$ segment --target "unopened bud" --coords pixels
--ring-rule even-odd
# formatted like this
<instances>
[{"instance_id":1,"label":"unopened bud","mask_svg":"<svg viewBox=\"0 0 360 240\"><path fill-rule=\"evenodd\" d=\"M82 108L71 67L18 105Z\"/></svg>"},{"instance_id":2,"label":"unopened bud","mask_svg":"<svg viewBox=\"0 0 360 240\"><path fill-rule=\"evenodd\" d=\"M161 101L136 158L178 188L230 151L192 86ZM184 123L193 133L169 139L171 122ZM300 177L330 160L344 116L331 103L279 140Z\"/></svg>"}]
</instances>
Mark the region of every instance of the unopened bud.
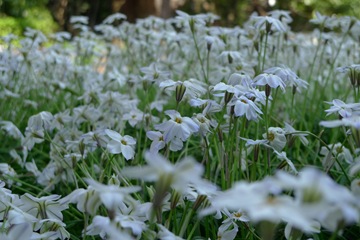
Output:
<instances>
[{"instance_id":1,"label":"unopened bud","mask_svg":"<svg viewBox=\"0 0 360 240\"><path fill-rule=\"evenodd\" d=\"M176 87L176 101L179 102L181 101L184 95L186 90L186 86L185 86L182 84L178 85Z\"/></svg>"},{"instance_id":2,"label":"unopened bud","mask_svg":"<svg viewBox=\"0 0 360 240\"><path fill-rule=\"evenodd\" d=\"M227 91L226 90L224 97L225 105L226 105L230 102L234 95L235 94Z\"/></svg>"},{"instance_id":3,"label":"unopened bud","mask_svg":"<svg viewBox=\"0 0 360 240\"><path fill-rule=\"evenodd\" d=\"M266 97L269 97L271 93L271 88L267 83L265 86L265 93Z\"/></svg>"}]
</instances>

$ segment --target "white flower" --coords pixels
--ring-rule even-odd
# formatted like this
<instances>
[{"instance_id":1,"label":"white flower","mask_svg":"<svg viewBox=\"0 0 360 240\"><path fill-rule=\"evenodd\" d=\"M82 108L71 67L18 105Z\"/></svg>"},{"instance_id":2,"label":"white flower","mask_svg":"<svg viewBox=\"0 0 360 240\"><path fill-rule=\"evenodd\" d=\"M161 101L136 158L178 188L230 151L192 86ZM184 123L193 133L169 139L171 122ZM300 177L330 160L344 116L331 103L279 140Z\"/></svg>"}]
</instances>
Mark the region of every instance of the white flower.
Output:
<instances>
[{"instance_id":1,"label":"white flower","mask_svg":"<svg viewBox=\"0 0 360 240\"><path fill-rule=\"evenodd\" d=\"M268 16L256 16L251 18L256 21L254 27L258 29L265 30L268 32L271 30L273 31L286 32L286 27L283 22L282 22L275 18Z\"/></svg>"},{"instance_id":2,"label":"white flower","mask_svg":"<svg viewBox=\"0 0 360 240\"><path fill-rule=\"evenodd\" d=\"M18 207L14 204L10 204L11 208L11 209L8 214L8 223L12 225L14 224L29 223L35 223L39 222L39 219L32 215L24 211Z\"/></svg>"},{"instance_id":3,"label":"white flower","mask_svg":"<svg viewBox=\"0 0 360 240\"><path fill-rule=\"evenodd\" d=\"M306 89L309 84L305 81L301 79L289 68L285 66L280 66L282 67L273 67L266 70L264 72L269 74L273 74L281 78L286 85L286 86L295 87L297 91L301 92L301 88Z\"/></svg>"},{"instance_id":4,"label":"white flower","mask_svg":"<svg viewBox=\"0 0 360 240\"><path fill-rule=\"evenodd\" d=\"M136 142L136 140L130 136L127 135L123 136L116 132L112 130L106 128L105 133L112 139L107 145L107 149L108 149L110 153L117 154L122 153L126 160L132 159L134 157L135 153L134 149Z\"/></svg>"},{"instance_id":5,"label":"white flower","mask_svg":"<svg viewBox=\"0 0 360 240\"><path fill-rule=\"evenodd\" d=\"M50 235L52 239L57 239L66 240L70 238L70 233L66 231L65 226L66 228L66 224L59 220L55 219L44 219L39 221L40 225L41 223L41 229L40 227L39 232L42 234L37 238L33 237L36 239L42 239L47 238L44 236Z\"/></svg>"},{"instance_id":6,"label":"white flower","mask_svg":"<svg viewBox=\"0 0 360 240\"><path fill-rule=\"evenodd\" d=\"M182 117L177 111L173 110L168 110L164 113L170 117L170 118L171 119L166 122L162 123L155 126L155 129L159 130L164 132L164 140L167 144L175 138L177 138L181 140L181 141L185 141L189 138L191 134L197 132L199 129L199 127L191 118L187 117Z\"/></svg>"},{"instance_id":7,"label":"white flower","mask_svg":"<svg viewBox=\"0 0 360 240\"><path fill-rule=\"evenodd\" d=\"M217 84L213 87L213 89L211 90L215 91L214 96L224 96L224 93L227 92L235 94L235 93L239 93L238 89L235 86L223 83L224 82L221 82ZM220 94L215 92L220 91L222 93Z\"/></svg>"},{"instance_id":8,"label":"white flower","mask_svg":"<svg viewBox=\"0 0 360 240\"><path fill-rule=\"evenodd\" d=\"M63 218L62 211L68 208L68 205L59 201L58 201L61 196L57 195L54 195L46 196L38 198L33 196L28 193L26 193L20 197L23 203L23 205L19 206L22 210L38 218L39 219L49 219L49 218L53 219L62 220Z\"/></svg>"},{"instance_id":9,"label":"white flower","mask_svg":"<svg viewBox=\"0 0 360 240\"><path fill-rule=\"evenodd\" d=\"M251 120L257 121L257 120L262 112L256 104L245 96L241 96L237 98L233 98L233 99L230 103L231 106L234 106L234 110L235 116L239 117L240 116L246 116L246 119Z\"/></svg>"},{"instance_id":10,"label":"white flower","mask_svg":"<svg viewBox=\"0 0 360 240\"><path fill-rule=\"evenodd\" d=\"M235 222L231 221L224 221L220 227L219 228L217 234L217 239L226 240L231 240L235 239L236 236L238 231L238 226ZM230 218L229 218L227 219L232 219Z\"/></svg>"},{"instance_id":11,"label":"white flower","mask_svg":"<svg viewBox=\"0 0 360 240\"><path fill-rule=\"evenodd\" d=\"M299 137L300 140L304 145L308 145L309 142L306 138L306 136L309 134L303 133L297 133L295 132L299 132L295 129L289 124L285 122L284 123L285 125L284 130L286 134L289 134L293 136Z\"/></svg>"},{"instance_id":12,"label":"white flower","mask_svg":"<svg viewBox=\"0 0 360 240\"><path fill-rule=\"evenodd\" d=\"M157 131L148 131L146 134L148 138L152 140L154 142L152 142L150 147L150 151L158 153L157 152L160 150L164 148L166 144L165 145L164 137L162 133Z\"/></svg>"},{"instance_id":13,"label":"white flower","mask_svg":"<svg viewBox=\"0 0 360 240\"><path fill-rule=\"evenodd\" d=\"M135 109L134 109L127 113L124 114L122 119L125 121L128 121L129 125L133 127L138 123L142 121L143 121L144 117L144 113L139 110Z\"/></svg>"},{"instance_id":14,"label":"white flower","mask_svg":"<svg viewBox=\"0 0 360 240\"><path fill-rule=\"evenodd\" d=\"M351 117L353 114L353 112L359 113L360 111L360 103L349 103L347 104L342 101L338 99L335 99L331 102L325 102L331 105L330 109L325 110L327 113L326 117L327 116L333 113L338 113L341 117L346 118Z\"/></svg>"},{"instance_id":15,"label":"white flower","mask_svg":"<svg viewBox=\"0 0 360 240\"><path fill-rule=\"evenodd\" d=\"M207 92L206 85L202 82L196 79L192 78L191 79L183 81L179 81L167 80L161 82L159 86L162 88L167 89L171 91L176 91L180 87L184 87L185 89L183 95L180 100L181 100L183 96L188 96L186 97L193 98L200 97L206 93ZM180 98L180 95L175 97Z\"/></svg>"},{"instance_id":16,"label":"white flower","mask_svg":"<svg viewBox=\"0 0 360 240\"><path fill-rule=\"evenodd\" d=\"M281 152L284 147L285 147L287 140L286 141L285 131L282 129L278 127L270 127L267 132L263 134L263 138L268 140L268 144L277 151Z\"/></svg>"},{"instance_id":17,"label":"white flower","mask_svg":"<svg viewBox=\"0 0 360 240\"><path fill-rule=\"evenodd\" d=\"M325 146L321 147L320 154L324 156L324 158L322 162L324 169L330 169L335 163L335 167L339 170L341 170L341 169L337 162L335 158L337 158L340 162L340 163L344 161L349 164L352 164L354 161L351 153L350 150L345 147L341 143L337 143L328 145L328 148L323 147ZM331 149L331 151L327 150L329 149L327 148Z\"/></svg>"},{"instance_id":18,"label":"white flower","mask_svg":"<svg viewBox=\"0 0 360 240\"><path fill-rule=\"evenodd\" d=\"M358 86L360 85L360 64L351 64L353 65L337 68L336 70L339 72L344 73L348 73L349 78L351 83L353 87Z\"/></svg>"},{"instance_id":19,"label":"white flower","mask_svg":"<svg viewBox=\"0 0 360 240\"><path fill-rule=\"evenodd\" d=\"M210 99L208 99L192 98L189 103L191 106L202 107L203 107L203 109L202 114L205 115L212 113L219 112L222 110L222 106L215 101Z\"/></svg>"},{"instance_id":20,"label":"white flower","mask_svg":"<svg viewBox=\"0 0 360 240\"><path fill-rule=\"evenodd\" d=\"M65 203L76 203L77 205L77 209L81 212L86 213L91 215L95 215L101 203L100 199L99 194L94 188L90 187L89 186L87 190L80 188L75 190L67 196L60 200L60 202Z\"/></svg>"},{"instance_id":21,"label":"white flower","mask_svg":"<svg viewBox=\"0 0 360 240\"><path fill-rule=\"evenodd\" d=\"M207 133L210 132L210 127L215 125L206 117L206 116L200 113L197 113L193 118L194 122L199 125L199 133L202 137L206 136Z\"/></svg>"},{"instance_id":22,"label":"white flower","mask_svg":"<svg viewBox=\"0 0 360 240\"><path fill-rule=\"evenodd\" d=\"M282 79L279 77L273 74L264 73L257 76L253 79L255 87L256 86L263 86L268 85L272 88L275 88L280 87L284 92L286 86Z\"/></svg>"},{"instance_id":23,"label":"white flower","mask_svg":"<svg viewBox=\"0 0 360 240\"><path fill-rule=\"evenodd\" d=\"M284 160L286 163L290 168L293 172L297 174L298 172L295 167L291 160L288 157L287 159L286 152L282 151L284 152L279 152L275 150L274 152L275 152L279 160Z\"/></svg>"}]
</instances>

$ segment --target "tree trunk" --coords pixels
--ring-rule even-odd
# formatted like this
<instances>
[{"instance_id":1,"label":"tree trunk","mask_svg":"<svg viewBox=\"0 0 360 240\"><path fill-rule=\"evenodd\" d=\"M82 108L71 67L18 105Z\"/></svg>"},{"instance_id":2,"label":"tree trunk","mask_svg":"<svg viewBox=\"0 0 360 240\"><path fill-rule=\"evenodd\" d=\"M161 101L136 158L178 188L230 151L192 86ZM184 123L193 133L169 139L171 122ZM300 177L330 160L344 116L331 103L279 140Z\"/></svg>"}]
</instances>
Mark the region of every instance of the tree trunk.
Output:
<instances>
[{"instance_id":1,"label":"tree trunk","mask_svg":"<svg viewBox=\"0 0 360 240\"><path fill-rule=\"evenodd\" d=\"M68 16L67 15L67 9L69 4L69 0L50 0L48 4L48 6L55 20L60 26L63 30L65 26L65 25L67 21L66 20Z\"/></svg>"},{"instance_id":2,"label":"tree trunk","mask_svg":"<svg viewBox=\"0 0 360 240\"><path fill-rule=\"evenodd\" d=\"M170 0L162 0L161 9L160 17L161 15L161 17L166 19L172 17L173 15L173 9L171 7Z\"/></svg>"},{"instance_id":3,"label":"tree trunk","mask_svg":"<svg viewBox=\"0 0 360 240\"><path fill-rule=\"evenodd\" d=\"M155 0L127 0L123 6L122 5L121 12L123 13L127 16L127 20L131 22L133 22L138 18L143 18L147 17L151 15L156 15L157 11L156 12Z\"/></svg>"}]
</instances>

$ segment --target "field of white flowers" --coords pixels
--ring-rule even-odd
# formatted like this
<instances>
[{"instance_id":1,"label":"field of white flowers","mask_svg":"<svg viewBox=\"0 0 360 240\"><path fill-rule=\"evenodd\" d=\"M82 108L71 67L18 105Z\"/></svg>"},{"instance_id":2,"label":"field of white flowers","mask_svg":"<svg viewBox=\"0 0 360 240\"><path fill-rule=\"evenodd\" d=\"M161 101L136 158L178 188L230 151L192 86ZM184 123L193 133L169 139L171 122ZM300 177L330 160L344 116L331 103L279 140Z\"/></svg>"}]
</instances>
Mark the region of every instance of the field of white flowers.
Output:
<instances>
[{"instance_id":1,"label":"field of white flowers","mask_svg":"<svg viewBox=\"0 0 360 240\"><path fill-rule=\"evenodd\" d=\"M316 30L305 33L293 33L288 25L292 20L287 11L274 11L265 16L252 15L242 27L227 28L215 26L216 15L211 14L189 15L178 10L177 17L167 20L151 17L130 24L121 13L110 16L91 30L85 17L73 17L72 22L78 34L73 36L64 31L46 37L39 31L28 29L24 38L10 35L3 38L0 56L0 239L8 240L29 239L210 239L214 240L251 239L359 239L360 197L360 21L356 18L323 16L318 12L312 22Z\"/></svg>"}]
</instances>

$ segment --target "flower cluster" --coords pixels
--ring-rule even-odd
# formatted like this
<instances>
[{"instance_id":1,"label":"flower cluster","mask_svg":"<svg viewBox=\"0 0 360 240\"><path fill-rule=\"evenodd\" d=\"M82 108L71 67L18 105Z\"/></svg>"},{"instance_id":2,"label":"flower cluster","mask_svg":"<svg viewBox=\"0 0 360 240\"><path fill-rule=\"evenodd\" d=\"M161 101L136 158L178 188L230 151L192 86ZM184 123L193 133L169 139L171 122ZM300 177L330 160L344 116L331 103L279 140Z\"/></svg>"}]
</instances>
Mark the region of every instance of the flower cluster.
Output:
<instances>
[{"instance_id":1,"label":"flower cluster","mask_svg":"<svg viewBox=\"0 0 360 240\"><path fill-rule=\"evenodd\" d=\"M306 34L292 32L289 24L292 20L289 11L272 11L266 16L253 15L242 27L226 28L213 25L217 17L212 14L191 15L177 10L177 17L165 20L151 16L131 24L122 13L110 16L92 30L86 17L72 17L70 21L77 34L61 32L46 36L37 30L27 29L23 38L11 35L3 38L0 57L0 137L1 141L0 188L0 239L191 239L195 238L218 239L273 238L282 234L288 239L301 239L304 235L318 239L342 237L352 240L358 236L360 208L360 106L359 43L360 20L347 17L328 17L317 13L312 23L318 28Z\"/></svg>"}]
</instances>

